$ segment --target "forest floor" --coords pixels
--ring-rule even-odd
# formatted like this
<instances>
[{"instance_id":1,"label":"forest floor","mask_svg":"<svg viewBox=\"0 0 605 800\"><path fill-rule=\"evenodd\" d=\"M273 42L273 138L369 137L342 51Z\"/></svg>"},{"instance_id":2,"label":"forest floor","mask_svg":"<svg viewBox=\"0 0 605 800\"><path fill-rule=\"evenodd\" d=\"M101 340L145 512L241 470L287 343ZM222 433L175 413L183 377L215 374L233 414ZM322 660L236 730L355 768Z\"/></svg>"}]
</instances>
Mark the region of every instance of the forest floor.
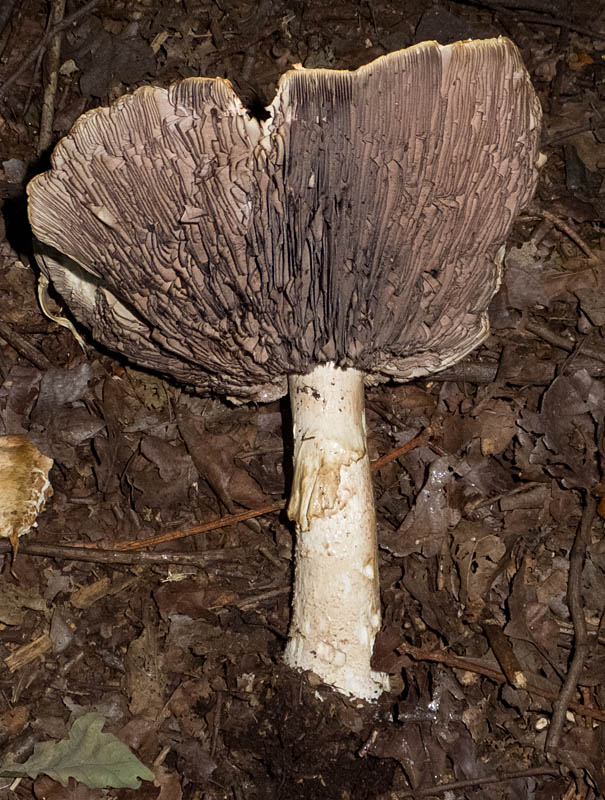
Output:
<instances>
[{"instance_id":1,"label":"forest floor","mask_svg":"<svg viewBox=\"0 0 605 800\"><path fill-rule=\"evenodd\" d=\"M9 541L0 542L0 765L29 758L36 743L66 739L75 719L94 711L156 776L135 788L91 788L72 778L66 787L48 776L0 779L0 798L199 800L348 800L441 797L474 800L593 798L605 794L604 740L605 484L602 473L605 420L605 119L605 5L601 2L487 0L483 2L266 0L68 0L66 9L43 0L4 0L0 17L0 435L24 435L52 459L52 497L12 563ZM290 615L293 531L283 509L291 472L286 401L240 406L190 395L177 385L130 366L87 340L85 348L40 310L24 190L28 180L48 167L50 149L82 113L147 83L163 85L194 75L227 77L253 114L271 103L280 75L294 64L350 69L421 40L451 41L502 35L517 43L544 107L543 151L547 158L532 205L517 219L507 245L503 285L490 306L491 336L472 356L433 378L366 390L370 458L385 457L375 472L383 626L375 645L374 666L390 674L392 689L374 704L351 701L280 662ZM53 55L51 10L61 32L61 55ZM159 535L163 542L137 550L125 545ZM197 526L206 529L179 538L167 534ZM259 511L245 522L229 518L246 511ZM53 113L43 112L43 97L54 99Z\"/></svg>"}]
</instances>

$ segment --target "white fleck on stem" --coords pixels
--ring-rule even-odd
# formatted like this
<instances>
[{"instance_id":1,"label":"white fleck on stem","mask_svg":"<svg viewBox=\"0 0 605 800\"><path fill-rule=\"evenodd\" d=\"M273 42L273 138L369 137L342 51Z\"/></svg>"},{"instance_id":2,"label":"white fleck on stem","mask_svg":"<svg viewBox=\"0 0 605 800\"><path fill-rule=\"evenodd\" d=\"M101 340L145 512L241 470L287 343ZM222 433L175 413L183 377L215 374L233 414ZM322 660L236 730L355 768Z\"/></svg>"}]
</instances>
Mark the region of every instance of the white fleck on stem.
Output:
<instances>
[{"instance_id":1,"label":"white fleck on stem","mask_svg":"<svg viewBox=\"0 0 605 800\"><path fill-rule=\"evenodd\" d=\"M312 671L326 683L346 694L369 700L377 698L388 685L388 677L371 669L370 662L375 636L381 624L378 576L375 512L365 429L363 372L353 369L342 369L330 363L316 367L309 375L289 377L289 387L294 428L294 479L287 515L296 522L297 536L293 608L288 641L284 658L289 666Z\"/></svg>"}]
</instances>

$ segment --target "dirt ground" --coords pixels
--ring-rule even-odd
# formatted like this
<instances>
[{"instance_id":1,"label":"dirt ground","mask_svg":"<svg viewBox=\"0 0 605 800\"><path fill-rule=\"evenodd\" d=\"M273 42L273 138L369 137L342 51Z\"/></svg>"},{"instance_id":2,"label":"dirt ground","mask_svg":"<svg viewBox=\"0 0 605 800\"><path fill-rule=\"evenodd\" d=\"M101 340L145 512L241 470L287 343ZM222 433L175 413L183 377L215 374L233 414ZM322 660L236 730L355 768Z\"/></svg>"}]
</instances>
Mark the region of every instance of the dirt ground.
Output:
<instances>
[{"instance_id":1,"label":"dirt ground","mask_svg":"<svg viewBox=\"0 0 605 800\"><path fill-rule=\"evenodd\" d=\"M0 435L25 435L53 460L51 497L12 565L9 541L0 541L0 765L29 758L36 743L66 739L75 719L94 711L156 777L135 788L92 788L72 777L66 787L46 775L0 778L0 798L223 800L393 800L406 797L484 800L597 798L605 794L604 737L605 486L602 475L605 404L605 182L605 5L602 0L487 0L483 2L266 0L140 0L92 1L2 0L0 21ZM383 462L373 471L378 519L383 627L376 642L373 666L391 674L392 690L374 704L348 701L309 675L292 673L280 660L288 628L293 530L283 510L292 469L286 402L240 406L189 394L182 387L128 365L87 338L84 346L40 311L25 200L25 183L48 166L50 149L82 113L149 82L160 86L193 75L227 77L256 116L271 102L279 76L293 64L352 69L381 55L426 39L448 41L508 35L520 49L544 108L543 151L547 157L535 199L517 220L507 245L503 286L490 306L491 338L463 362L428 380L369 389L366 394L370 455ZM158 536L162 542L136 550L126 544ZM50 116L42 101L55 98ZM248 510L249 520L229 519ZM59 30L62 50L52 49Z\"/></svg>"}]
</instances>

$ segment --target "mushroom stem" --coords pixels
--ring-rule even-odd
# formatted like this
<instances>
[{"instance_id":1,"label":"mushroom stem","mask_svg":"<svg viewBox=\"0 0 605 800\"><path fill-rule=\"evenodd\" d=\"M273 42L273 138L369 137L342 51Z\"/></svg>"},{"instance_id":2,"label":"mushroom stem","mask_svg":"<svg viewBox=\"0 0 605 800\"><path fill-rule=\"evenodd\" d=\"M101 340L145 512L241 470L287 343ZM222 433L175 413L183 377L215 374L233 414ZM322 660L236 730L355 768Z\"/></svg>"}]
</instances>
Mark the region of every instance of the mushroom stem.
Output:
<instances>
[{"instance_id":1,"label":"mushroom stem","mask_svg":"<svg viewBox=\"0 0 605 800\"><path fill-rule=\"evenodd\" d=\"M375 636L381 625L378 574L375 511L367 450L364 408L364 373L355 369L343 369L329 363L315 367L309 374L290 376L289 384L294 430L294 477L288 515L296 524L295 576L292 619L284 659L289 666L312 671L326 683L347 694L368 700L375 699L388 685L387 675L371 670L370 663Z\"/></svg>"}]
</instances>

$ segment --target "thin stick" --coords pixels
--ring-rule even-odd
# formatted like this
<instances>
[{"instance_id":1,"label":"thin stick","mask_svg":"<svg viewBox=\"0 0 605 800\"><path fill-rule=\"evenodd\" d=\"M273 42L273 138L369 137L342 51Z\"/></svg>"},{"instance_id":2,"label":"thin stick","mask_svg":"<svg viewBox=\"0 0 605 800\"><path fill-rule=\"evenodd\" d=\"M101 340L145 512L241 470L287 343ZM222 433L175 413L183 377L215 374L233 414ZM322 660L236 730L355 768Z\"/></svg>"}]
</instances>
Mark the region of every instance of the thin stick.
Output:
<instances>
[{"instance_id":1,"label":"thin stick","mask_svg":"<svg viewBox=\"0 0 605 800\"><path fill-rule=\"evenodd\" d=\"M31 79L29 82L28 92L26 98L23 108L22 116L25 117L29 111L37 81L37 77L40 72L44 56L44 50L41 48L36 59ZM47 23L46 34L50 29L50 18Z\"/></svg>"},{"instance_id":2,"label":"thin stick","mask_svg":"<svg viewBox=\"0 0 605 800\"><path fill-rule=\"evenodd\" d=\"M218 562L238 560L250 553L250 547L237 547L189 553L170 552L158 553L147 552L133 553L126 553L111 549L78 547L20 542L19 549L19 554L105 564L141 565L174 564L184 565L203 566ZM0 554L11 553L11 546L8 540L2 539L0 543Z\"/></svg>"},{"instance_id":3,"label":"thin stick","mask_svg":"<svg viewBox=\"0 0 605 800\"><path fill-rule=\"evenodd\" d=\"M0 320L0 338L6 341L17 353L25 358L32 364L41 370L46 370L52 367L51 362L36 348L31 343L28 339L15 331L6 323Z\"/></svg>"},{"instance_id":4,"label":"thin stick","mask_svg":"<svg viewBox=\"0 0 605 800\"><path fill-rule=\"evenodd\" d=\"M216 752L221 723L223 700L223 694L220 690L217 691L217 695L214 712L213 730L211 739L210 758L214 759Z\"/></svg>"},{"instance_id":5,"label":"thin stick","mask_svg":"<svg viewBox=\"0 0 605 800\"><path fill-rule=\"evenodd\" d=\"M51 38L47 53L47 60L46 64L48 77L44 91L40 121L40 126L38 146L38 156L52 144L55 101L58 84L58 75L60 64L62 32L60 31ZM58 25L63 21L65 10L66 0L53 0L50 16L51 30L56 30Z\"/></svg>"},{"instance_id":6,"label":"thin stick","mask_svg":"<svg viewBox=\"0 0 605 800\"><path fill-rule=\"evenodd\" d=\"M479 509L479 508L488 507L497 503L506 498L514 496L518 494L525 493L536 487L544 485L542 482L534 481L529 481L521 486L504 493L490 497L482 499L469 503L465 507L465 512L467 515Z\"/></svg>"},{"instance_id":7,"label":"thin stick","mask_svg":"<svg viewBox=\"0 0 605 800\"><path fill-rule=\"evenodd\" d=\"M559 218L546 210L539 210L539 215L550 222L555 227L563 232L576 244L579 249L583 251L588 258L592 260L598 260L593 251L580 235L575 232L569 225Z\"/></svg>"},{"instance_id":8,"label":"thin stick","mask_svg":"<svg viewBox=\"0 0 605 800\"><path fill-rule=\"evenodd\" d=\"M371 469L376 470L404 455L418 447L428 444L433 434L432 428L428 427L407 443L393 450L372 462L371 463Z\"/></svg>"},{"instance_id":9,"label":"thin stick","mask_svg":"<svg viewBox=\"0 0 605 800\"><path fill-rule=\"evenodd\" d=\"M559 17L547 17L545 14L536 12L530 9L524 14L518 14L518 8L508 8L504 7L498 2L490 2L490 0L482 0L481 4L500 13L514 14L516 21L539 25L564 28L577 33L591 37L593 39L605 40L605 32L600 31L577 25L567 19Z\"/></svg>"},{"instance_id":10,"label":"thin stick","mask_svg":"<svg viewBox=\"0 0 605 800\"><path fill-rule=\"evenodd\" d=\"M589 495L585 499L585 506L571 552L568 582L568 605L575 633L574 654L566 678L554 707L552 718L545 744L545 751L555 753L558 748L568 708L572 707L571 699L576 690L587 655L588 645L588 638L582 598L582 575L587 546L590 542L591 529L596 509L596 499Z\"/></svg>"},{"instance_id":11,"label":"thin stick","mask_svg":"<svg viewBox=\"0 0 605 800\"><path fill-rule=\"evenodd\" d=\"M253 596L244 597L235 602L229 603L230 606L239 608L243 610L249 610L260 604L261 602L291 593L292 589L291 586L288 586L266 591ZM223 604L216 606L210 606L209 610L222 607Z\"/></svg>"},{"instance_id":12,"label":"thin stick","mask_svg":"<svg viewBox=\"0 0 605 800\"><path fill-rule=\"evenodd\" d=\"M561 349L567 352L572 352L576 343L570 339L559 335L546 326L537 322L527 321L524 328L529 332L537 336L555 348Z\"/></svg>"},{"instance_id":13,"label":"thin stick","mask_svg":"<svg viewBox=\"0 0 605 800\"><path fill-rule=\"evenodd\" d=\"M508 681L513 686L519 689L523 689L527 688L527 678L514 652L510 640L505 634L495 618L489 617L481 621L485 634L489 642L491 649Z\"/></svg>"},{"instance_id":14,"label":"thin stick","mask_svg":"<svg viewBox=\"0 0 605 800\"><path fill-rule=\"evenodd\" d=\"M557 334L549 328L542 324L537 322L527 321L524 327L528 332L537 336L554 347L565 351L571 353L577 348L582 345L582 341L578 342ZM603 362L605 361L605 350L589 346L582 346L582 355L588 358Z\"/></svg>"},{"instance_id":15,"label":"thin stick","mask_svg":"<svg viewBox=\"0 0 605 800\"><path fill-rule=\"evenodd\" d=\"M528 15L526 16L521 15L517 17L517 21L532 24L565 28L576 33L600 40L605 41L605 31L596 30L592 32L590 28L573 24L569 20L565 20L561 18L548 18L541 16L537 16L533 17Z\"/></svg>"},{"instance_id":16,"label":"thin stick","mask_svg":"<svg viewBox=\"0 0 605 800\"><path fill-rule=\"evenodd\" d=\"M520 779L544 775L561 776L560 770L550 767L536 767L507 773L498 773L478 778L452 782L401 792L397 791L379 795L375 800L399 800L405 798L421 798L462 789L507 782Z\"/></svg>"},{"instance_id":17,"label":"thin stick","mask_svg":"<svg viewBox=\"0 0 605 800\"><path fill-rule=\"evenodd\" d=\"M602 126L597 125L590 122L588 123L584 123L553 134L542 142L543 147L549 146L554 147L556 146L566 139L583 133L590 132L594 134L595 130Z\"/></svg>"},{"instance_id":18,"label":"thin stick","mask_svg":"<svg viewBox=\"0 0 605 800\"><path fill-rule=\"evenodd\" d=\"M228 515L216 520L186 529L168 532L144 540L115 543L113 550L122 551L137 550L158 544L221 528L229 526L283 509L286 504L284 500L279 502L236 514Z\"/></svg>"},{"instance_id":19,"label":"thin stick","mask_svg":"<svg viewBox=\"0 0 605 800\"><path fill-rule=\"evenodd\" d=\"M396 649L400 652L408 655L418 661L429 661L444 664L453 668L480 674L498 683L506 683L507 679L503 672L494 668L475 661L457 657L446 651L426 651L412 646L405 642L401 642ZM584 706L575 702L570 702L567 707L579 715L605 722L605 712ZM533 683L530 675L526 691L550 701L556 701L559 696L557 692L542 688Z\"/></svg>"}]
</instances>

